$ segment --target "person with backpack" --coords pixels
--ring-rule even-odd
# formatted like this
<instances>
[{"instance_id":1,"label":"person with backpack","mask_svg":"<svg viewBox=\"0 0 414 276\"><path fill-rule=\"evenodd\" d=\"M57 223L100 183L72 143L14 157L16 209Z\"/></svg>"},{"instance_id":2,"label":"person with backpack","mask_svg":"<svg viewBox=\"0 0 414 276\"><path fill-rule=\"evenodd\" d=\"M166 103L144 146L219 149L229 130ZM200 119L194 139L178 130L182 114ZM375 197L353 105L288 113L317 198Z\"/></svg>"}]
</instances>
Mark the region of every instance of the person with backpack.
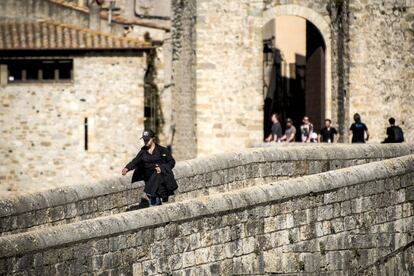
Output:
<instances>
[{"instance_id":1,"label":"person with backpack","mask_svg":"<svg viewBox=\"0 0 414 276\"><path fill-rule=\"evenodd\" d=\"M354 113L354 121L355 121L351 126L349 130L349 134L351 135L352 133L352 143L365 143L369 138L369 134L367 126L361 121L361 117L358 113Z\"/></svg>"},{"instance_id":2,"label":"person with backpack","mask_svg":"<svg viewBox=\"0 0 414 276\"><path fill-rule=\"evenodd\" d=\"M389 121L390 127L388 127L386 132L387 136L383 142L384 143L400 143L404 142L404 136L403 131L401 128L401 127L395 125L395 120L392 116L388 121Z\"/></svg>"}]
</instances>

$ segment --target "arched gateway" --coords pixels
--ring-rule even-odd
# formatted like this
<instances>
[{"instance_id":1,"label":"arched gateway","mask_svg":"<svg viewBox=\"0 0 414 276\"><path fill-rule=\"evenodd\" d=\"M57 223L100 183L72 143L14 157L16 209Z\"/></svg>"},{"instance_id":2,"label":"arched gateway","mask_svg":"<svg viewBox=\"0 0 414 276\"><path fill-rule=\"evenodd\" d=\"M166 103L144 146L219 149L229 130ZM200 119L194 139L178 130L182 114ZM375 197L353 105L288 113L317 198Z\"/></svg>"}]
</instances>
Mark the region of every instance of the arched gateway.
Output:
<instances>
[{"instance_id":1,"label":"arched gateway","mask_svg":"<svg viewBox=\"0 0 414 276\"><path fill-rule=\"evenodd\" d=\"M264 66L264 93L265 97L264 112L264 132L267 136L270 127L268 119L271 112L281 113L283 119L287 117L292 117L298 126L302 116L306 115L310 116L317 129L322 125L324 118L331 118L332 114L331 38L331 30L327 21L319 14L313 10L302 6L290 4L277 6L264 11L263 16ZM270 63L268 52L272 52L270 56Z\"/></svg>"}]
</instances>

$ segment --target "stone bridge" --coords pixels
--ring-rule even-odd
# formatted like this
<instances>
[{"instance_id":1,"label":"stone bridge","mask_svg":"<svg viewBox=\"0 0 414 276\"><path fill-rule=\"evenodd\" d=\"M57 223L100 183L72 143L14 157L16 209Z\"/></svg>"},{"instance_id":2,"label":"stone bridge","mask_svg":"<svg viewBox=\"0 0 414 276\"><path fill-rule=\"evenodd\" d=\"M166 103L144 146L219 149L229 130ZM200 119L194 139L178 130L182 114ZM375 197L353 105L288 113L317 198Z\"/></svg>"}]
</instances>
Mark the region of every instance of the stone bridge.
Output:
<instances>
[{"instance_id":1,"label":"stone bridge","mask_svg":"<svg viewBox=\"0 0 414 276\"><path fill-rule=\"evenodd\" d=\"M125 212L127 208L139 201L142 196L143 183L130 184L130 178L117 178L90 185L77 184L40 193L21 196L0 202L0 275L270 275L274 274L289 275L301 274L316 275L414 275L414 179L414 145L402 144L398 145L332 145L308 147L273 147L250 149L239 153L221 154L177 163L175 170L180 189L170 203L157 207Z\"/></svg>"}]
</instances>

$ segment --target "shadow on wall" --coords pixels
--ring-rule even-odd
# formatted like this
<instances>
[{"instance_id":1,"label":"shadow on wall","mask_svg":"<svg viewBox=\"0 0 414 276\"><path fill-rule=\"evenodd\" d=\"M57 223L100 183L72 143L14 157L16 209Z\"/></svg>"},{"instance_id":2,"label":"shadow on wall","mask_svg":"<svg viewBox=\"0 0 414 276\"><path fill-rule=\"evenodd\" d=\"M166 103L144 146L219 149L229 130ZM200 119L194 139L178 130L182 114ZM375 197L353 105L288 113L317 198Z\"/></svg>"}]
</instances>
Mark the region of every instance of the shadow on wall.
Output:
<instances>
[{"instance_id":1,"label":"shadow on wall","mask_svg":"<svg viewBox=\"0 0 414 276\"><path fill-rule=\"evenodd\" d=\"M326 46L323 38L317 27L307 20L303 22L303 30L286 30L274 30L269 32L268 27L272 27L273 21L270 21L265 28L267 30L266 37L270 37L264 40L264 97L264 138L269 136L271 129L271 122L270 118L272 113L279 113L282 125L285 129L284 121L288 118L292 119L296 128L299 129L304 116L309 116L317 131L322 127L325 114L325 54ZM287 41L298 39L298 37L303 38L299 49L291 49L285 45ZM297 140L300 141L300 133L297 131ZM280 44L283 49L273 45ZM296 50L304 52L301 54L295 52ZM294 33L289 35L289 31Z\"/></svg>"}]
</instances>

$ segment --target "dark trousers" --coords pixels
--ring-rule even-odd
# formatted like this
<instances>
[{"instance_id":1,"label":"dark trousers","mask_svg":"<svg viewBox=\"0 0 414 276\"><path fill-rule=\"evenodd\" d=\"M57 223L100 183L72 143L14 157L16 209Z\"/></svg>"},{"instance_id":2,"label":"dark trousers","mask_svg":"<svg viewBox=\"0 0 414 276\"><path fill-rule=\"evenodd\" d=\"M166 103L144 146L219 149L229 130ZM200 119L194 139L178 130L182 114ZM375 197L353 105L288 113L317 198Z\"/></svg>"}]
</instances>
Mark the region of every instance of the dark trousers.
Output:
<instances>
[{"instance_id":1,"label":"dark trousers","mask_svg":"<svg viewBox=\"0 0 414 276\"><path fill-rule=\"evenodd\" d=\"M156 197L150 196L148 194L148 196L150 200L149 204L151 205L149 206L155 206L162 205L162 199L160 197Z\"/></svg>"}]
</instances>

